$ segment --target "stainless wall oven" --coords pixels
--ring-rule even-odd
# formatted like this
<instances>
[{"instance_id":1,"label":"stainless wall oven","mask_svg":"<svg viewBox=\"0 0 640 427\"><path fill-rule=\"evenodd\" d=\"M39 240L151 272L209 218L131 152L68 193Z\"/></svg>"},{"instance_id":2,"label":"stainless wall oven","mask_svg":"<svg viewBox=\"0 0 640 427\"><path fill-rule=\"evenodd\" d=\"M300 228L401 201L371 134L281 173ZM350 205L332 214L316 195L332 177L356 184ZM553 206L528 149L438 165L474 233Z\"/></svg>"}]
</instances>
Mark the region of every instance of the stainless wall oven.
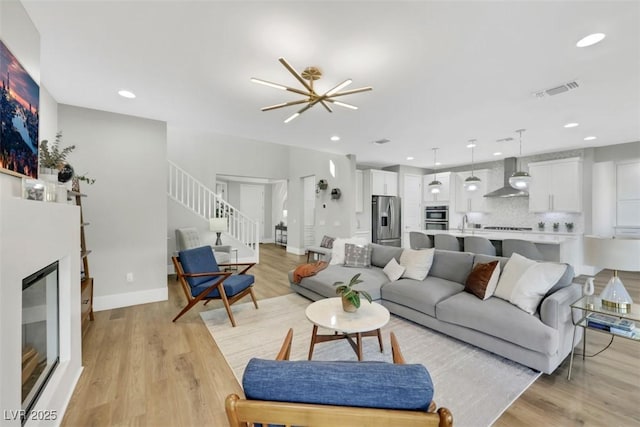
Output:
<instances>
[{"instance_id":1,"label":"stainless wall oven","mask_svg":"<svg viewBox=\"0 0 640 427\"><path fill-rule=\"evenodd\" d=\"M449 206L444 205L440 206L425 206L425 230L449 230L449 218L448 214L449 210Z\"/></svg>"}]
</instances>

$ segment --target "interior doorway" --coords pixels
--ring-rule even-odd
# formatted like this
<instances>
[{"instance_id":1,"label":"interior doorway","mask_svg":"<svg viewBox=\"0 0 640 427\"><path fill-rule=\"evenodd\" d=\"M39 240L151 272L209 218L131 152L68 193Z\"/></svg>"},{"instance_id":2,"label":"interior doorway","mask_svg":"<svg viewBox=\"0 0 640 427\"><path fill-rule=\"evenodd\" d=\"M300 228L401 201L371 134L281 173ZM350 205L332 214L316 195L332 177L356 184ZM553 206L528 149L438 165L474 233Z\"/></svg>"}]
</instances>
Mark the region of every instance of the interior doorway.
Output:
<instances>
[{"instance_id":1,"label":"interior doorway","mask_svg":"<svg viewBox=\"0 0 640 427\"><path fill-rule=\"evenodd\" d=\"M228 200L227 195L227 182L220 181L216 181L215 188L215 194L216 194L226 201Z\"/></svg>"},{"instance_id":2,"label":"interior doorway","mask_svg":"<svg viewBox=\"0 0 640 427\"><path fill-rule=\"evenodd\" d=\"M259 241L263 242L264 238L265 218L265 214L264 185L254 185L242 184L240 187L240 209L244 214L258 222L259 226Z\"/></svg>"}]
</instances>

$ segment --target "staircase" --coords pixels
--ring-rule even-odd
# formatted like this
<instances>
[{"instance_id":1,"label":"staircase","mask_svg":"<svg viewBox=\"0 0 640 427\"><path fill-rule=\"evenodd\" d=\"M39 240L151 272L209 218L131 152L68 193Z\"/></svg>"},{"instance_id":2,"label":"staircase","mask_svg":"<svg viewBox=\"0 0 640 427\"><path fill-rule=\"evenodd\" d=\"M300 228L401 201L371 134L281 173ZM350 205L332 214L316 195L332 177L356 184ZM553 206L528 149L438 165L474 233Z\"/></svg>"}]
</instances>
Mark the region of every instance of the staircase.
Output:
<instances>
[{"instance_id":1,"label":"staircase","mask_svg":"<svg viewBox=\"0 0 640 427\"><path fill-rule=\"evenodd\" d=\"M249 249L253 255L255 262L259 262L259 226L258 222L248 217L217 195L210 189L171 161L168 161L168 193L169 197L199 216L207 220L211 218L223 217L228 218L229 228L227 234Z\"/></svg>"}]
</instances>

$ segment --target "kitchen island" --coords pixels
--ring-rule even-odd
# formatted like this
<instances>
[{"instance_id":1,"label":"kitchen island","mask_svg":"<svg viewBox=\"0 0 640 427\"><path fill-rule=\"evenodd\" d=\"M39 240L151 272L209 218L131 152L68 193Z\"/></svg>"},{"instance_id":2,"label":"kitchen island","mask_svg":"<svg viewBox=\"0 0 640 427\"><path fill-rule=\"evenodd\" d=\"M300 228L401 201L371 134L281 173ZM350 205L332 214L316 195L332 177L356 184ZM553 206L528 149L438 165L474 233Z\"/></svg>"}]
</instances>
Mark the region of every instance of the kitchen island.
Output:
<instances>
[{"instance_id":1,"label":"kitchen island","mask_svg":"<svg viewBox=\"0 0 640 427\"><path fill-rule=\"evenodd\" d=\"M582 245L583 235L575 233L524 231L488 230L472 228L468 228L463 230L458 229L446 230L409 230L412 231L419 231L429 236L433 244L433 237L437 234L448 234L457 237L463 248L464 237L469 236L477 236L489 239L496 248L498 255L501 255L502 241L506 239L519 239L529 241L535 244L538 249L541 253L545 261L563 262L571 264L574 268L577 274L591 273L587 271L583 271L582 261L583 255Z\"/></svg>"}]
</instances>

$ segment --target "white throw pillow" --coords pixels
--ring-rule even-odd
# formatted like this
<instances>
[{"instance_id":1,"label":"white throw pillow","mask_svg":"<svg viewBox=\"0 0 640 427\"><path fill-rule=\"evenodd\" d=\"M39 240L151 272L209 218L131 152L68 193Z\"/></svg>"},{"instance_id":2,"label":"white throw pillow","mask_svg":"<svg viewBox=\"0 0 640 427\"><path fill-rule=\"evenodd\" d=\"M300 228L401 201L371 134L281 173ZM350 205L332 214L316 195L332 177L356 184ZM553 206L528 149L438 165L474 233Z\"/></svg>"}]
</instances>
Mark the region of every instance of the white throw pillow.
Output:
<instances>
[{"instance_id":1,"label":"white throw pillow","mask_svg":"<svg viewBox=\"0 0 640 427\"><path fill-rule=\"evenodd\" d=\"M509 301L515 287L518 281L522 276L526 270L537 262L529 259L514 252L506 264L501 275L494 293L495 296L505 300Z\"/></svg>"},{"instance_id":2,"label":"white throw pillow","mask_svg":"<svg viewBox=\"0 0 640 427\"><path fill-rule=\"evenodd\" d=\"M368 243L365 238L357 237L353 237L351 238L336 238L333 243L331 258L329 264L332 265L340 264L341 265L345 263L345 244L350 243L363 246Z\"/></svg>"},{"instance_id":3,"label":"white throw pillow","mask_svg":"<svg viewBox=\"0 0 640 427\"><path fill-rule=\"evenodd\" d=\"M486 289L485 294L485 300L494 295L496 289L498 284L501 272L500 262L498 262L498 263L494 269Z\"/></svg>"},{"instance_id":4,"label":"white throw pillow","mask_svg":"<svg viewBox=\"0 0 640 427\"><path fill-rule=\"evenodd\" d=\"M404 278L408 278L422 281L427 276L432 264L435 248L430 249L422 249L418 250L408 249L404 249L400 257L400 265L406 268L402 276Z\"/></svg>"},{"instance_id":5,"label":"white throw pillow","mask_svg":"<svg viewBox=\"0 0 640 427\"><path fill-rule=\"evenodd\" d=\"M528 268L516 284L508 301L530 314L534 314L538 306L548 291L553 287L566 271L567 266L564 264L540 262Z\"/></svg>"},{"instance_id":6,"label":"white throw pillow","mask_svg":"<svg viewBox=\"0 0 640 427\"><path fill-rule=\"evenodd\" d=\"M391 258L391 259L384 268L383 271L386 274L390 281L395 281L401 278L406 268L402 266L394 259L396 258Z\"/></svg>"}]
</instances>

